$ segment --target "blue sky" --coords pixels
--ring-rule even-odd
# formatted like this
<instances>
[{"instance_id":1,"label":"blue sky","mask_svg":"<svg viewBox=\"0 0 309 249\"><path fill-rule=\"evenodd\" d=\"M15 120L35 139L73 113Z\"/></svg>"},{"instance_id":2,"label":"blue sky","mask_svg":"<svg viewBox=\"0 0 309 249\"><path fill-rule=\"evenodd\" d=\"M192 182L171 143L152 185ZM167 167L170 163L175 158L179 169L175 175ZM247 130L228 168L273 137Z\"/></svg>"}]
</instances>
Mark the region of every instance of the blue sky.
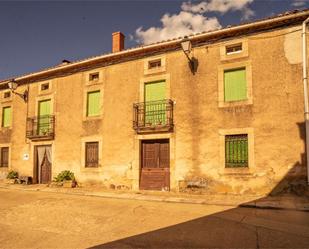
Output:
<instances>
[{"instance_id":1,"label":"blue sky","mask_svg":"<svg viewBox=\"0 0 309 249\"><path fill-rule=\"evenodd\" d=\"M127 0L117 1L0 1L0 79L4 79L35 71L61 63L62 59L76 60L111 52L111 34L116 31L122 31L126 36L126 48L136 46L142 43L149 43L200 31L248 22L291 10L309 8L309 2L305 0L210 0L206 1L150 0Z\"/></svg>"}]
</instances>

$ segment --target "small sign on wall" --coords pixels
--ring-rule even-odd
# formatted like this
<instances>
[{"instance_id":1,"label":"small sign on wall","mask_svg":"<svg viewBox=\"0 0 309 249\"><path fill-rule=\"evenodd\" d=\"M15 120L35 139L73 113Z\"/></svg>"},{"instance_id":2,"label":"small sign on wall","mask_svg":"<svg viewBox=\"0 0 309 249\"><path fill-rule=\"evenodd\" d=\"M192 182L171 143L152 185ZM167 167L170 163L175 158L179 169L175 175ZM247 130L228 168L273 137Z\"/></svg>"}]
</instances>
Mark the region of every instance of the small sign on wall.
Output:
<instances>
[{"instance_id":1,"label":"small sign on wall","mask_svg":"<svg viewBox=\"0 0 309 249\"><path fill-rule=\"evenodd\" d=\"M23 153L23 160L29 160L29 154L25 153L24 155Z\"/></svg>"}]
</instances>

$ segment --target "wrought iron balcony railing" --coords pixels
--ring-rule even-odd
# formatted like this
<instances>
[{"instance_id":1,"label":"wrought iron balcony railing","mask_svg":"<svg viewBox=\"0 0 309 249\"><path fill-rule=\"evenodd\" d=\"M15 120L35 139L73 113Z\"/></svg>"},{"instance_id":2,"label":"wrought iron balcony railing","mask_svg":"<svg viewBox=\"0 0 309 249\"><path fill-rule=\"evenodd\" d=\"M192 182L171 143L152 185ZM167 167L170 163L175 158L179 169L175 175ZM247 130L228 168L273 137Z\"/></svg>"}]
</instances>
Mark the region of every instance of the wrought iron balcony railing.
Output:
<instances>
[{"instance_id":1,"label":"wrought iron balcony railing","mask_svg":"<svg viewBox=\"0 0 309 249\"><path fill-rule=\"evenodd\" d=\"M165 99L165 100L145 102L135 103L133 105L133 126L134 130L138 133L163 132L168 132L173 131L174 124L173 121L173 101L169 99Z\"/></svg>"},{"instance_id":2,"label":"wrought iron balcony railing","mask_svg":"<svg viewBox=\"0 0 309 249\"><path fill-rule=\"evenodd\" d=\"M55 117L52 115L43 115L45 116L41 116L31 117L27 118L27 126L26 137L33 140L49 140L54 139L54 131Z\"/></svg>"}]
</instances>

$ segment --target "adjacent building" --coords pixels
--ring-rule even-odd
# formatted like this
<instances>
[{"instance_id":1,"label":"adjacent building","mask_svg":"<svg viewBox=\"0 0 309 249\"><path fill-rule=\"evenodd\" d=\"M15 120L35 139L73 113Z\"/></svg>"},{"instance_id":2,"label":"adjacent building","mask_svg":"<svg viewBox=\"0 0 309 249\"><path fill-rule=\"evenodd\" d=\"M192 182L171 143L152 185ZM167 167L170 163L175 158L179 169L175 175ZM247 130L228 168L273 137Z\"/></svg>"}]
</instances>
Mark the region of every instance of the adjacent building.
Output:
<instances>
[{"instance_id":1,"label":"adjacent building","mask_svg":"<svg viewBox=\"0 0 309 249\"><path fill-rule=\"evenodd\" d=\"M267 19L190 36L185 40L181 38L124 50L124 35L119 32L113 34L113 53L74 62L64 61L58 66L0 82L1 123L0 136L0 174L3 179L9 170L16 170L21 175L33 177L34 183L48 183L62 170L71 170L81 184L97 184L107 187L137 190L184 191L191 190L220 193L251 194L267 194L281 181L288 176L306 179L304 112L302 69L301 24L309 15L309 10L297 12L291 12ZM189 41L193 48L185 54L180 43Z\"/></svg>"}]
</instances>

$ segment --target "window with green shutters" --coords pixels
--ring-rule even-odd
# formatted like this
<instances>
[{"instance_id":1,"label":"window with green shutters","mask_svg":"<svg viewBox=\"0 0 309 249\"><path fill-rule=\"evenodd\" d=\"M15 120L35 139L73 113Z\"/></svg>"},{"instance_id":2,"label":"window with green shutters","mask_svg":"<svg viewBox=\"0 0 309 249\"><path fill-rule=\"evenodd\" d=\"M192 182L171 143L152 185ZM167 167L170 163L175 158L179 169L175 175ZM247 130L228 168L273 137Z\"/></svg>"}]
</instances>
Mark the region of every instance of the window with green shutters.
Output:
<instances>
[{"instance_id":1,"label":"window with green shutters","mask_svg":"<svg viewBox=\"0 0 309 249\"><path fill-rule=\"evenodd\" d=\"M226 135L225 138L225 167L227 168L242 167L248 167L248 135L246 134L239 134L237 135Z\"/></svg>"},{"instance_id":2,"label":"window with green shutters","mask_svg":"<svg viewBox=\"0 0 309 249\"><path fill-rule=\"evenodd\" d=\"M11 125L11 107L3 107L2 112L2 127L10 127Z\"/></svg>"},{"instance_id":3,"label":"window with green shutters","mask_svg":"<svg viewBox=\"0 0 309 249\"><path fill-rule=\"evenodd\" d=\"M144 93L145 97L145 122L146 124L157 125L164 125L166 122L166 100L165 102L166 96L166 82L164 81L161 81L157 82L145 83L145 89Z\"/></svg>"},{"instance_id":4,"label":"window with green shutters","mask_svg":"<svg viewBox=\"0 0 309 249\"><path fill-rule=\"evenodd\" d=\"M247 90L246 73L246 69L244 68L240 68L236 69L226 70L224 72L224 101L228 102L231 101L239 101L248 99L247 94Z\"/></svg>"},{"instance_id":5,"label":"window with green shutters","mask_svg":"<svg viewBox=\"0 0 309 249\"><path fill-rule=\"evenodd\" d=\"M38 110L40 118L41 117L46 115L50 115L51 113L51 108L50 104L51 100L42 100L44 101L40 101L39 104L39 110Z\"/></svg>"},{"instance_id":6,"label":"window with green shutters","mask_svg":"<svg viewBox=\"0 0 309 249\"><path fill-rule=\"evenodd\" d=\"M96 116L100 115L100 91L94 91L92 92L88 92L87 95L87 116Z\"/></svg>"},{"instance_id":7,"label":"window with green shutters","mask_svg":"<svg viewBox=\"0 0 309 249\"><path fill-rule=\"evenodd\" d=\"M49 99L47 100L45 100L39 101L38 106L38 127L37 125L39 135L44 135L48 133L50 131L51 127L50 119L51 111L51 100Z\"/></svg>"}]
</instances>

